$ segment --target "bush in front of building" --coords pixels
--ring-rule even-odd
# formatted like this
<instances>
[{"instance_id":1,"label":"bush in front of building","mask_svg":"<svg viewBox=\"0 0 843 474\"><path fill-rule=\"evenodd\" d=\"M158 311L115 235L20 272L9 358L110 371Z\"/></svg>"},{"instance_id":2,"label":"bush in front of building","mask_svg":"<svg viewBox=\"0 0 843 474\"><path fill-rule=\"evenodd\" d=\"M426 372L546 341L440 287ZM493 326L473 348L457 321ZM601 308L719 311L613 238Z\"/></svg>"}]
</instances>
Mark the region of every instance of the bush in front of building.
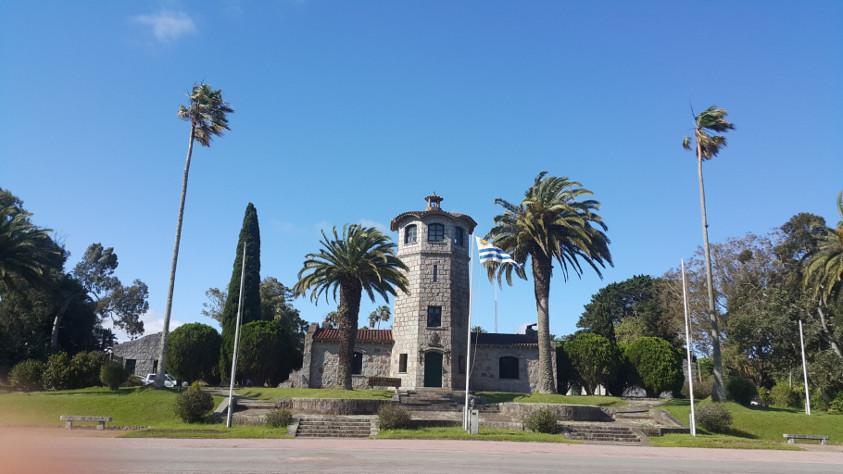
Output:
<instances>
[{"instance_id":1,"label":"bush in front of building","mask_svg":"<svg viewBox=\"0 0 843 474\"><path fill-rule=\"evenodd\" d=\"M213 408L213 397L209 393L202 391L199 384L194 383L189 388L178 395L175 406L175 413L179 418L188 423L194 423L203 421L208 415Z\"/></svg>"},{"instance_id":2,"label":"bush in front of building","mask_svg":"<svg viewBox=\"0 0 843 474\"><path fill-rule=\"evenodd\" d=\"M9 373L9 377L11 385L23 391L33 391L43 389L43 376L46 366L44 362L33 359L27 359L16 364Z\"/></svg>"},{"instance_id":3,"label":"bush in front of building","mask_svg":"<svg viewBox=\"0 0 843 474\"><path fill-rule=\"evenodd\" d=\"M728 433L732 428L732 415L724 405L720 403L711 403L700 405L696 410L696 421L706 430L713 433Z\"/></svg>"},{"instance_id":4,"label":"bush in front of building","mask_svg":"<svg viewBox=\"0 0 843 474\"><path fill-rule=\"evenodd\" d=\"M663 392L669 390L679 390L682 385L684 378L681 353L666 340L658 337L643 336L634 340L625 346L625 354L635 375L635 379L647 393L651 397L656 397Z\"/></svg>"},{"instance_id":5,"label":"bush in front of building","mask_svg":"<svg viewBox=\"0 0 843 474\"><path fill-rule=\"evenodd\" d=\"M564 343L564 349L570 359L573 366L579 376L581 382L589 394L593 394L598 385L607 386L609 382L615 379L620 363L620 355L615 344L604 336L590 332L581 332L572 337Z\"/></svg>"},{"instance_id":6,"label":"bush in front of building","mask_svg":"<svg viewBox=\"0 0 843 474\"><path fill-rule=\"evenodd\" d=\"M74 355L70 362L69 388L82 388L100 385L100 372L102 367L108 360L108 355L103 352L92 351L90 352L80 352Z\"/></svg>"},{"instance_id":7,"label":"bush in front of building","mask_svg":"<svg viewBox=\"0 0 843 474\"><path fill-rule=\"evenodd\" d=\"M753 400L758 396L758 390L754 383L745 378L739 377L730 377L726 384L726 390L729 399L745 406L749 406Z\"/></svg>"},{"instance_id":8,"label":"bush in front of building","mask_svg":"<svg viewBox=\"0 0 843 474\"><path fill-rule=\"evenodd\" d=\"M252 385L263 386L263 385L276 386L285 374L285 366L289 367L289 342L279 321L253 321L241 327L237 377L242 382L248 382Z\"/></svg>"},{"instance_id":9,"label":"bush in front of building","mask_svg":"<svg viewBox=\"0 0 843 474\"><path fill-rule=\"evenodd\" d=\"M389 405L382 405L378 411L378 417L381 429L395 429L410 428L412 425L411 418L407 410L397 405L388 404Z\"/></svg>"},{"instance_id":10,"label":"bush in front of building","mask_svg":"<svg viewBox=\"0 0 843 474\"><path fill-rule=\"evenodd\" d=\"M542 433L555 433L558 429L558 417L555 411L546 408L542 408L532 412L525 417L523 421L524 427L531 431Z\"/></svg>"},{"instance_id":11,"label":"bush in front of building","mask_svg":"<svg viewBox=\"0 0 843 474\"><path fill-rule=\"evenodd\" d=\"M220 353L221 337L217 331L210 326L199 323L189 323L181 326L172 331L167 339L166 357L168 373L177 379L191 383L198 380L212 380L215 376Z\"/></svg>"},{"instance_id":12,"label":"bush in front of building","mask_svg":"<svg viewBox=\"0 0 843 474\"><path fill-rule=\"evenodd\" d=\"M123 367L123 366L115 362L109 361L101 365L99 376L99 379L102 384L108 387L112 390L116 390L124 383L128 380L129 376L128 372Z\"/></svg>"},{"instance_id":13,"label":"bush in front of building","mask_svg":"<svg viewBox=\"0 0 843 474\"><path fill-rule=\"evenodd\" d=\"M287 426L291 424L293 420L292 414L289 410L285 409L276 409L269 412L266 416L266 422L268 426L275 428L282 428Z\"/></svg>"},{"instance_id":14,"label":"bush in front of building","mask_svg":"<svg viewBox=\"0 0 843 474\"><path fill-rule=\"evenodd\" d=\"M71 359L66 352L59 352L50 355L47 361L43 381L45 389L54 390L62 390L71 388L72 385L73 373L71 369Z\"/></svg>"}]
</instances>

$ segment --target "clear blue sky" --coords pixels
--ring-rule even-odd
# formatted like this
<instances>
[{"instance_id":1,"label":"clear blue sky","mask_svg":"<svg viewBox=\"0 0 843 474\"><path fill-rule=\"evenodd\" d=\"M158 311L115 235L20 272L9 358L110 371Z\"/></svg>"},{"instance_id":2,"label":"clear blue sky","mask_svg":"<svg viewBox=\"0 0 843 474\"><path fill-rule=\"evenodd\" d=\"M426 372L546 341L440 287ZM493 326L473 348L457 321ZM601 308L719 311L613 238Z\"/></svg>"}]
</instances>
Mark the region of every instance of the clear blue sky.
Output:
<instances>
[{"instance_id":1,"label":"clear blue sky","mask_svg":"<svg viewBox=\"0 0 843 474\"><path fill-rule=\"evenodd\" d=\"M227 286L244 207L251 200L258 208L262 233L262 273L292 285L305 253L316 250L320 227L365 221L386 226L395 214L424 206L423 196L434 190L445 197L444 208L470 214L488 231L498 195L516 201L541 169L582 181L603 204L615 265L601 281L593 272L567 283L555 277L551 295L552 333L570 332L590 295L601 286L640 273L659 275L693 252L701 242L694 159L679 146L691 125L689 103L698 109L713 104L726 107L737 126L721 156L705 165L712 239L770 230L800 211L815 212L836 223L834 200L843 183L843 53L843 1L678 2L357 2L312 0L261 2L211 0L146 2L2 2L0 10L0 184L20 196L39 224L52 228L72 253L71 266L92 241L117 248L122 279L140 278L151 286L147 330L160 329L188 128L174 114L194 81L206 81L221 89L234 108L230 133L194 154L173 313L176 322L198 321L206 288ZM501 291L501 331L512 331L535 318L531 280ZM475 317L486 329L492 326L491 289L484 280L477 279ZM296 301L305 318L318 321L333 306Z\"/></svg>"}]
</instances>

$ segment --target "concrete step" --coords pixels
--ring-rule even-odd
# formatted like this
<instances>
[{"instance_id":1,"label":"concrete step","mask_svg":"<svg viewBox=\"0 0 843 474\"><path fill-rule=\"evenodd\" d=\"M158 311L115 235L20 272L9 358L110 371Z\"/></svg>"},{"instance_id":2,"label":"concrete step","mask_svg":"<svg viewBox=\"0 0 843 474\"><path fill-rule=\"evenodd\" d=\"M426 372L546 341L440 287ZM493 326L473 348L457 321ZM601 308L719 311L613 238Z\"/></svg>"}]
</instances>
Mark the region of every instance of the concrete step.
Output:
<instances>
[{"instance_id":1,"label":"concrete step","mask_svg":"<svg viewBox=\"0 0 843 474\"><path fill-rule=\"evenodd\" d=\"M296 437L329 438L366 438L370 436L371 430L371 421L367 418L362 419L355 417L331 416L323 416L321 417L304 417L299 420L299 424L296 432Z\"/></svg>"}]
</instances>

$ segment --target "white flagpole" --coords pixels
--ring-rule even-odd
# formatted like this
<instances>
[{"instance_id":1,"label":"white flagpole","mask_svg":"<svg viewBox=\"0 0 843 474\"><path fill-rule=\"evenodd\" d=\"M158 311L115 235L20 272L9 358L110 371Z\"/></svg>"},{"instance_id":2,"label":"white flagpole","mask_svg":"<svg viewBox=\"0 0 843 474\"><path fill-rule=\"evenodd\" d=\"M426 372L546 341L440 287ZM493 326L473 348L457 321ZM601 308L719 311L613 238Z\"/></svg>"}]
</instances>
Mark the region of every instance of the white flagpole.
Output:
<instances>
[{"instance_id":1,"label":"white flagpole","mask_svg":"<svg viewBox=\"0 0 843 474\"><path fill-rule=\"evenodd\" d=\"M237 358L239 346L239 338L244 287L245 272L246 252L247 242L244 240L244 245L241 269L241 274L237 315L236 324L230 380L228 409L226 423L227 428L231 428L232 424L233 406L233 390L235 381L237 362Z\"/></svg>"},{"instance_id":2,"label":"white flagpole","mask_svg":"<svg viewBox=\"0 0 843 474\"><path fill-rule=\"evenodd\" d=\"M467 323L467 349L465 363L466 363L465 376L465 390L464 413L464 430L469 431L469 391L471 360L471 330L473 291L473 258L475 246L475 239L472 232L469 237L470 239L469 266L469 303Z\"/></svg>"},{"instance_id":3,"label":"white flagpole","mask_svg":"<svg viewBox=\"0 0 843 474\"><path fill-rule=\"evenodd\" d=\"M801 351L803 370L803 375L805 395L805 412L807 415L811 415L810 399L808 383L807 365L806 362L804 342L802 323L801 318L799 321L799 330L801 347Z\"/></svg>"},{"instance_id":4,"label":"white flagpole","mask_svg":"<svg viewBox=\"0 0 843 474\"><path fill-rule=\"evenodd\" d=\"M494 332L497 333L498 331L498 284L497 286L493 280L492 284L494 293Z\"/></svg>"},{"instance_id":5,"label":"white flagpole","mask_svg":"<svg viewBox=\"0 0 843 474\"><path fill-rule=\"evenodd\" d=\"M692 436L696 436L695 410L694 401L693 383L691 359L691 348L689 313L687 289L684 262L684 258L681 262L681 269L683 296L685 322L686 348L688 372L689 394L691 410L690 413L690 431Z\"/></svg>"}]
</instances>

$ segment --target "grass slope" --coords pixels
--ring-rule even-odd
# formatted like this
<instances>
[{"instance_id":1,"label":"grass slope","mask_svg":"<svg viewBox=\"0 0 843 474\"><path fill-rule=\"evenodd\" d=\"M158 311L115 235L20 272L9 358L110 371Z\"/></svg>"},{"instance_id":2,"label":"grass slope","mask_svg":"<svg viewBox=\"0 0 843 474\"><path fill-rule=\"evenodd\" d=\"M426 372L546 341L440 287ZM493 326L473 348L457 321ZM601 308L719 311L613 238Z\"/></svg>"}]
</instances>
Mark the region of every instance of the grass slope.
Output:
<instances>
[{"instance_id":1,"label":"grass slope","mask_svg":"<svg viewBox=\"0 0 843 474\"><path fill-rule=\"evenodd\" d=\"M423 427L415 429L405 429L383 430L378 434L378 439L455 439L501 441L521 441L567 443L577 443L559 434L549 434L524 431L486 428L481 428L479 433L475 435L468 434L460 427Z\"/></svg>"},{"instance_id":2,"label":"grass slope","mask_svg":"<svg viewBox=\"0 0 843 474\"><path fill-rule=\"evenodd\" d=\"M555 394L529 393L531 394L504 392L478 392L477 395L484 398L489 403L500 403L505 402L528 403L566 404L573 405L592 405L604 407L620 407L625 405L625 401L619 397L605 396L570 396Z\"/></svg>"},{"instance_id":3,"label":"grass slope","mask_svg":"<svg viewBox=\"0 0 843 474\"><path fill-rule=\"evenodd\" d=\"M733 416L733 432L727 436L719 435L710 437L712 444L718 444L723 440L744 443L759 440L771 443L779 449L784 442L783 433L828 435L832 444L843 444L843 415L814 412L810 417L799 410L774 408L748 408L732 402L724 404ZM690 407L688 400L672 400L661 407L685 425L689 419ZM660 442L669 443L676 442L684 437L693 440L689 435L672 435L661 441L652 437L653 445ZM704 399L698 406L712 402ZM706 434L699 426L697 431Z\"/></svg>"}]
</instances>

